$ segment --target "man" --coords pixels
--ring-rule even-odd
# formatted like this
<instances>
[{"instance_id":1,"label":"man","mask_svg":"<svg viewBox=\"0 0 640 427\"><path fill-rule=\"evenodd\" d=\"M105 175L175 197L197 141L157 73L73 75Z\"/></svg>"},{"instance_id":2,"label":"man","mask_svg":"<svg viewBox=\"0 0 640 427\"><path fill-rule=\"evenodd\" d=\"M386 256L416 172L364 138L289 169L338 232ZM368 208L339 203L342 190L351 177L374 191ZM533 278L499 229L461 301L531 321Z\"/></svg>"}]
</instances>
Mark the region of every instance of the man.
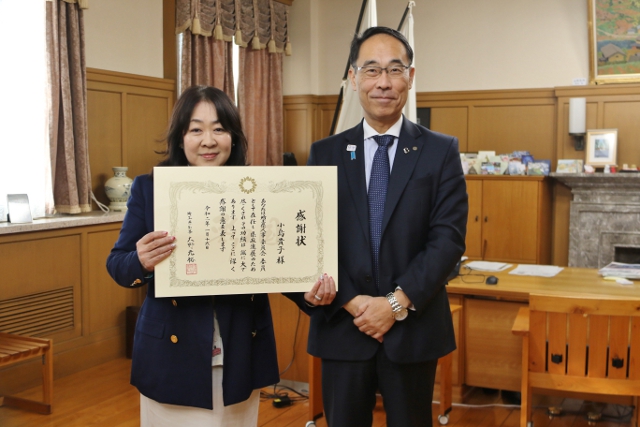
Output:
<instances>
[{"instance_id":1,"label":"man","mask_svg":"<svg viewBox=\"0 0 640 427\"><path fill-rule=\"evenodd\" d=\"M370 427L378 389L382 395L389 427L431 427L431 405L437 360L455 349L455 339L445 285L447 277L463 254L468 206L465 182L459 158L457 138L433 132L404 118L402 112L414 78L413 51L401 33L385 27L372 27L354 39L351 46L349 78L364 110L364 120L354 128L314 143L311 149L308 165L336 165L338 176L338 214L339 290L332 303L324 307L310 308L300 304L311 316L308 349L312 355L322 358L323 397L328 426L333 427ZM316 298L321 305L328 296L323 286Z\"/></svg>"}]
</instances>

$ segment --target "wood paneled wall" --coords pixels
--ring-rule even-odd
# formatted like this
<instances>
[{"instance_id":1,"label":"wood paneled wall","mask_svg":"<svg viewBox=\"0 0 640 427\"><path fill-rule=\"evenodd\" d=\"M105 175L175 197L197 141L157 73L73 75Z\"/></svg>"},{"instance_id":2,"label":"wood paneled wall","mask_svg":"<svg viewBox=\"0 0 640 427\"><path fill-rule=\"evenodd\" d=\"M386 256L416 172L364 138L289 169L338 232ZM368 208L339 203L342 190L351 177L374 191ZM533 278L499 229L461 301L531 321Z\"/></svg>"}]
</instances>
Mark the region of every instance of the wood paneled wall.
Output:
<instances>
[{"instance_id":1,"label":"wood paneled wall","mask_svg":"<svg viewBox=\"0 0 640 427\"><path fill-rule=\"evenodd\" d=\"M105 266L106 258L117 238L122 223L109 224L5 235L0 236L0 269L3 273L3 282L0 300L28 304L30 299L44 292L72 287L72 324L44 335L54 339L54 370L57 378L125 355L125 308L130 305L141 305L145 290L130 290L118 287L109 276ZM113 175L112 166L128 166L130 178L149 172L161 157L155 151L163 150L163 138L174 102L175 81L95 69L87 69L87 96L89 153L93 191L100 203L109 203L104 191L104 183ZM37 363L26 363L0 371L0 395L11 393L39 384L40 376Z\"/></svg>"},{"instance_id":2,"label":"wood paneled wall","mask_svg":"<svg viewBox=\"0 0 640 427\"><path fill-rule=\"evenodd\" d=\"M555 100L552 90L499 90L495 91L479 91L461 92L423 93L417 95L417 108L431 108L431 129L458 137L461 152L476 152L480 150L493 150L499 153L511 152L515 150L528 150L538 159L552 159L554 154L555 116Z\"/></svg>"},{"instance_id":3,"label":"wood paneled wall","mask_svg":"<svg viewBox=\"0 0 640 427\"><path fill-rule=\"evenodd\" d=\"M308 383L309 381L307 343L309 324L309 317L299 309L296 305L281 294L269 294L275 333L279 368L282 379Z\"/></svg>"},{"instance_id":4,"label":"wood paneled wall","mask_svg":"<svg viewBox=\"0 0 640 427\"><path fill-rule=\"evenodd\" d=\"M575 97L587 97L587 129L618 128L618 164L624 163L640 165L640 144L637 139L640 132L640 84L620 84L561 87L546 89L524 89L421 93L417 94L417 107L431 109L431 129L458 137L461 152L476 152L480 150L493 150L499 153L507 153L516 150L528 150L538 159L550 159L554 170L558 159L584 159L586 153L574 149L573 140L568 133L569 99ZM285 136L284 149L295 153L299 164L305 164L311 143L315 140L328 136L337 96L291 96L284 99L285 121ZM551 260L553 264L566 266L568 262L569 206L571 199L570 189L556 182L553 189L552 225L553 235Z\"/></svg>"},{"instance_id":5,"label":"wood paneled wall","mask_svg":"<svg viewBox=\"0 0 640 427\"><path fill-rule=\"evenodd\" d=\"M548 89L421 93L417 98L419 108L431 108L431 129L459 137L461 151L494 150L500 152L529 149L536 158L551 159L554 166L558 158L584 158L584 152L576 152L567 131L569 98L587 97L587 128L618 128L618 163L640 164L640 144L635 140L640 133L640 84L585 86ZM74 326L54 333L56 376L66 375L121 355L124 351L124 307L141 304L143 292L120 289L107 275L104 264L107 255L117 237L120 223L0 236L0 269L6 273L1 300L72 286L73 290ZM103 191L104 182L112 175L112 166L128 165L130 178L148 172L161 157L153 152L163 148L162 140L175 99L175 84L174 80L151 78L89 68L87 75L90 158L94 193L102 203L109 203ZM329 135L337 99L336 95L322 96L307 95L284 97L284 151L294 152L299 165L306 164L311 143ZM298 309L281 295L271 295L281 370L286 368L295 353L293 364L282 378L308 382L306 345L308 318L302 313L298 325ZM557 183L554 188L552 262L558 265L567 265L570 190ZM0 394L39 384L38 367L26 364L1 371Z\"/></svg>"},{"instance_id":6,"label":"wood paneled wall","mask_svg":"<svg viewBox=\"0 0 640 427\"><path fill-rule=\"evenodd\" d=\"M110 279L105 267L105 261L118 235L121 224L117 223L26 233L0 235L0 269L3 273L2 289L0 302L11 302L11 311L33 311L32 301L40 294L50 291L71 288L73 295L68 305L57 303L48 308L46 319L49 332L43 335L54 340L54 373L56 378L70 374L124 355L125 347L125 308L130 305L140 305L144 291L124 289L118 286ZM35 361L0 370L0 396L38 385L41 381L40 365ZM49 325L56 325L56 316L66 316L67 310L71 310L73 321L54 328Z\"/></svg>"},{"instance_id":7,"label":"wood paneled wall","mask_svg":"<svg viewBox=\"0 0 640 427\"><path fill-rule=\"evenodd\" d=\"M315 141L329 136L331 126L338 97L334 95L326 96L303 95L299 96L284 96L284 152L293 152L299 165L305 165L307 161L311 144Z\"/></svg>"},{"instance_id":8,"label":"wood paneled wall","mask_svg":"<svg viewBox=\"0 0 640 427\"><path fill-rule=\"evenodd\" d=\"M640 84L622 84L621 85L579 86L556 88L555 93L557 102L556 123L556 159L585 159L585 151L575 151L573 138L568 133L569 111L569 99L576 97L585 97L587 102L586 129L618 129L618 143L617 162L620 166L625 163L640 166L640 144L638 140L640 133ZM569 213L572 196L569 188L557 182L554 189L553 234L553 261L559 265L568 265L569 231Z\"/></svg>"},{"instance_id":9,"label":"wood paneled wall","mask_svg":"<svg viewBox=\"0 0 640 427\"><path fill-rule=\"evenodd\" d=\"M109 202L104 191L104 183L113 175L112 166L127 166L129 169L127 173L130 178L149 172L162 156L155 153L164 149L163 139L174 103L175 81L88 68L87 75L88 133L92 183L93 191L99 201L106 204Z\"/></svg>"}]
</instances>

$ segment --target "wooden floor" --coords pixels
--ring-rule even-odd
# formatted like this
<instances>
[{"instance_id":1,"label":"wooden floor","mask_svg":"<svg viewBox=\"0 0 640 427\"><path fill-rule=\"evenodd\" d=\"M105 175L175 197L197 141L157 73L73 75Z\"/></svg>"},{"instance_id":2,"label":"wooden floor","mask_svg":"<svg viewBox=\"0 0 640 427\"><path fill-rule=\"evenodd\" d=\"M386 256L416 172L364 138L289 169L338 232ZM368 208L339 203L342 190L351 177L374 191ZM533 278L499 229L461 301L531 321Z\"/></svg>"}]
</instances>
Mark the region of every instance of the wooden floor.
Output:
<instances>
[{"instance_id":1,"label":"wooden floor","mask_svg":"<svg viewBox=\"0 0 640 427\"><path fill-rule=\"evenodd\" d=\"M0 407L0 427L43 427L47 426L70 427L135 427L139 426L139 396L137 390L129 384L130 359L121 358L80 373L57 379L54 383L54 413L50 415L40 415L5 407ZM499 393L487 393L476 389L467 400L466 406L455 405L450 414L449 426L519 427L520 410L516 407L505 407L505 403ZM534 413L534 427L581 427L589 425L585 416L587 404L579 401L551 402L539 401ZM307 402L296 402L292 406L280 409L273 407L271 399L261 401L258 425L266 427L306 427L308 407ZM550 420L546 413L546 405L560 403L567 409L582 412L575 414L567 414ZM380 401L375 409L373 427L386 427L384 412ZM593 425L601 427L630 427L630 422L620 423L608 421L600 421ZM22 398L40 398L41 388L35 388L20 394ZM327 427L326 421L321 417L316 423L316 427ZM437 415L437 406L433 405L433 412ZM437 419L434 419L434 426L439 426ZM271 393L274 388L268 388L266 392ZM611 408L607 406L607 411L611 412Z\"/></svg>"}]
</instances>

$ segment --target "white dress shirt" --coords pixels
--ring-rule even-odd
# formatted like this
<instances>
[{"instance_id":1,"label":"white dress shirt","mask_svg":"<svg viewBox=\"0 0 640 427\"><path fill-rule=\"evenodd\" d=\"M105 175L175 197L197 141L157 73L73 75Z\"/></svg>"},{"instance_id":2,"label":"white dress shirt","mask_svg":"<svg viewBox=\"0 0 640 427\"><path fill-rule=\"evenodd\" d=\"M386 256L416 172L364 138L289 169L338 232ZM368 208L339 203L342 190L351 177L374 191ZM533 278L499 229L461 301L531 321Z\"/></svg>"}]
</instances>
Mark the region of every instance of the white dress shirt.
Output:
<instances>
[{"instance_id":1,"label":"white dress shirt","mask_svg":"<svg viewBox=\"0 0 640 427\"><path fill-rule=\"evenodd\" d=\"M380 134L367 123L366 118L363 122L364 136L364 145L366 184L368 190L373 159L379 146L373 137ZM400 119L385 132L384 135L394 135L394 142L388 148L388 152L390 168L390 174L392 169L398 144L399 136L401 129L404 116L401 115ZM415 305L411 304L407 308L415 312ZM400 287L396 287L396 290L401 289Z\"/></svg>"},{"instance_id":2,"label":"white dress shirt","mask_svg":"<svg viewBox=\"0 0 640 427\"><path fill-rule=\"evenodd\" d=\"M367 123L365 118L363 122L364 136L364 153L366 184L368 190L373 158L379 146L373 137L380 134ZM388 147L388 153L390 168L390 174L392 169L401 129L404 116L401 115L400 119L383 134L386 135L391 135L395 136L393 144Z\"/></svg>"}]
</instances>

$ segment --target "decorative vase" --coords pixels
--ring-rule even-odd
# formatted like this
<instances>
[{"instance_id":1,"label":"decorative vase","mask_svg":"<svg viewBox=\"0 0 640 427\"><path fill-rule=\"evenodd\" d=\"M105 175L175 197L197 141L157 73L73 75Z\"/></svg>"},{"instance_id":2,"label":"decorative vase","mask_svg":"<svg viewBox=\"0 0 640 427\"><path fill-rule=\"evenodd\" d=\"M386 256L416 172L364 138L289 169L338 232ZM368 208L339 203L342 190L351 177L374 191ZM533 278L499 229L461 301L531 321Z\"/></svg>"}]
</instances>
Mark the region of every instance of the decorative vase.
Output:
<instances>
[{"instance_id":1,"label":"decorative vase","mask_svg":"<svg viewBox=\"0 0 640 427\"><path fill-rule=\"evenodd\" d=\"M120 166L122 167L113 167L114 176L108 179L105 183L105 192L111 203L110 203L109 208L114 211L126 211L127 209L126 203L130 195L130 188L133 180L126 175L128 167Z\"/></svg>"}]
</instances>

